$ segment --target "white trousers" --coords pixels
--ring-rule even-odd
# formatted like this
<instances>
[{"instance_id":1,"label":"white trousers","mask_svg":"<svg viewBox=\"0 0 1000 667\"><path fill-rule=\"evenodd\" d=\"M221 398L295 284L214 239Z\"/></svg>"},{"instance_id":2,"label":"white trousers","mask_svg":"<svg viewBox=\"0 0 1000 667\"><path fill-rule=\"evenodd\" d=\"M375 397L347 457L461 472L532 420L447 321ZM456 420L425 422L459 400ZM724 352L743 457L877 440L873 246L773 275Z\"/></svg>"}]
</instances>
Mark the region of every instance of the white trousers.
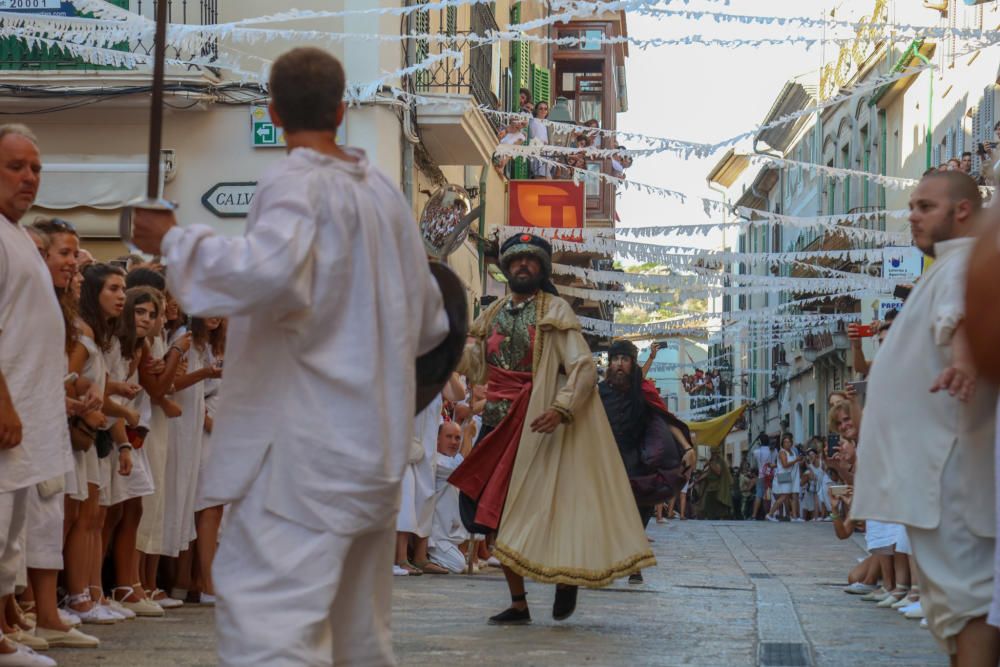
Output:
<instances>
[{"instance_id":1,"label":"white trousers","mask_svg":"<svg viewBox=\"0 0 1000 667\"><path fill-rule=\"evenodd\" d=\"M390 623L395 531L392 525L376 532L348 537L311 529L279 516L263 507L271 463L270 454L246 497L233 503L213 568L217 596L216 613L220 667L325 667L329 666L388 667L396 665L391 646Z\"/></svg>"},{"instance_id":2,"label":"white trousers","mask_svg":"<svg viewBox=\"0 0 1000 667\"><path fill-rule=\"evenodd\" d=\"M23 488L13 491L0 493L0 597L14 593L19 570L23 569L22 539L26 524L28 488Z\"/></svg>"},{"instance_id":3,"label":"white trousers","mask_svg":"<svg viewBox=\"0 0 1000 667\"><path fill-rule=\"evenodd\" d=\"M26 542L26 564L29 569L63 570L63 537L65 506L63 493L55 493L43 498L38 489L38 484L28 488Z\"/></svg>"}]
</instances>

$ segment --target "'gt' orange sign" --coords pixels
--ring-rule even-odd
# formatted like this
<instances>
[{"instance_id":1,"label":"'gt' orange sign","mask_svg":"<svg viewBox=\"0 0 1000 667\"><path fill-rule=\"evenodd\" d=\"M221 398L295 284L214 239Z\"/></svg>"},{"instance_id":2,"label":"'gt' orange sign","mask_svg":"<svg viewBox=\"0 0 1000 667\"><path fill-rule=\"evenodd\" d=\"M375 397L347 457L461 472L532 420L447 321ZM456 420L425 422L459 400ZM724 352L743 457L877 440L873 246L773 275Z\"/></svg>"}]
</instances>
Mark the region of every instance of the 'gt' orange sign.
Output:
<instances>
[{"instance_id":1,"label":"'gt' orange sign","mask_svg":"<svg viewBox=\"0 0 1000 667\"><path fill-rule=\"evenodd\" d=\"M509 184L509 211L508 224L512 226L558 228L582 228L584 224L585 203L584 186L568 180L511 180Z\"/></svg>"}]
</instances>

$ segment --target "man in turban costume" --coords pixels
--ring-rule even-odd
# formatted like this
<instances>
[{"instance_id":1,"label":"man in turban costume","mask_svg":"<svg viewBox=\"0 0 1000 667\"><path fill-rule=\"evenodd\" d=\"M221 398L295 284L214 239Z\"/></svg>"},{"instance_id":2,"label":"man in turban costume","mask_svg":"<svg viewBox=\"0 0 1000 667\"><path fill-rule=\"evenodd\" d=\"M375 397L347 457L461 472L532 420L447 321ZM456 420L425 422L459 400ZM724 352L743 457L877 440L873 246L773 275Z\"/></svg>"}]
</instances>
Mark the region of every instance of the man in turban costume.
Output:
<instances>
[{"instance_id":1,"label":"man in turban costume","mask_svg":"<svg viewBox=\"0 0 1000 667\"><path fill-rule=\"evenodd\" d=\"M487 400L479 442L449 481L463 492L466 507L475 500L474 520L467 520L467 527L475 532L496 531L495 554L502 564L512 598L511 607L490 619L491 624L516 625L532 621L525 596L524 577L557 585L553 614L556 621L568 618L575 611L578 587L602 587L656 563L642 527L623 464L596 389L596 367L578 321L570 306L557 295L551 281L551 246L543 238L518 233L501 246L500 266L508 280L510 293L487 308L475 322L459 370L474 384L487 384Z\"/></svg>"}]
</instances>

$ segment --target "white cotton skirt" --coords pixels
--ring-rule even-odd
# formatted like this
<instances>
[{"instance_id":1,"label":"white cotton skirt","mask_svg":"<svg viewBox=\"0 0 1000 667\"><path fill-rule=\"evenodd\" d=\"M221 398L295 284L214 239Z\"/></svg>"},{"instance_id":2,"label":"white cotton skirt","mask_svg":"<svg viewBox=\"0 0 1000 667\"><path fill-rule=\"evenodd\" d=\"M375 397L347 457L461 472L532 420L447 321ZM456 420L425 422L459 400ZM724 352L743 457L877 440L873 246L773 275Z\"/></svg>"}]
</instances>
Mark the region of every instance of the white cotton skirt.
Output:
<instances>
[{"instance_id":1,"label":"white cotton skirt","mask_svg":"<svg viewBox=\"0 0 1000 667\"><path fill-rule=\"evenodd\" d=\"M112 472L110 487L110 504L114 505L131 499L151 495L154 491L154 485L147 453L145 446L132 452L133 467L130 475L122 476L117 473L117 455L113 454L107 458L115 460Z\"/></svg>"},{"instance_id":2,"label":"white cotton skirt","mask_svg":"<svg viewBox=\"0 0 1000 667\"><path fill-rule=\"evenodd\" d=\"M74 468L66 474L66 492L73 500L86 501L89 492L88 484L95 484L100 487L102 483L96 448L93 446L85 452L73 450Z\"/></svg>"},{"instance_id":3,"label":"white cotton skirt","mask_svg":"<svg viewBox=\"0 0 1000 667\"><path fill-rule=\"evenodd\" d=\"M206 433L202 439L201 462L199 470L196 500L195 505L195 512L199 512L205 509L216 506L218 504L207 500L209 490L204 485L204 481L205 477L203 473L209 461L212 449L211 444L211 436Z\"/></svg>"},{"instance_id":4,"label":"white cotton skirt","mask_svg":"<svg viewBox=\"0 0 1000 667\"><path fill-rule=\"evenodd\" d=\"M872 552L878 549L883 549L895 545L899 537L900 527L898 524L887 523L869 520L866 523L866 531L865 536L867 549Z\"/></svg>"},{"instance_id":5,"label":"white cotton skirt","mask_svg":"<svg viewBox=\"0 0 1000 667\"><path fill-rule=\"evenodd\" d=\"M164 508L166 501L166 490L165 480L167 464L168 432L169 427L167 419L159 407L154 406L149 430L142 449L145 453L153 489L153 493L142 497L143 511L137 535L137 549L145 554L166 555L163 538L164 528Z\"/></svg>"}]
</instances>

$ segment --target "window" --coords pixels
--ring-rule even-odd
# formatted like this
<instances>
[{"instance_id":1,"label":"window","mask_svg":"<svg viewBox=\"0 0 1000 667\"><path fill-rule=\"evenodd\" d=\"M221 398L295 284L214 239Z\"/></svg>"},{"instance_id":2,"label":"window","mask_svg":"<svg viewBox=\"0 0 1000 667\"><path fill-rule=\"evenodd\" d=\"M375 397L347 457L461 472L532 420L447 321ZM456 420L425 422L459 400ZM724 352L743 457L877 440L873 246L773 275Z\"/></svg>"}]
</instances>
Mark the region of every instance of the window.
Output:
<instances>
[{"instance_id":1,"label":"window","mask_svg":"<svg viewBox=\"0 0 1000 667\"><path fill-rule=\"evenodd\" d=\"M810 402L808 406L808 421L807 426L808 436L811 438L816 435L816 416L815 403Z\"/></svg>"},{"instance_id":2,"label":"window","mask_svg":"<svg viewBox=\"0 0 1000 667\"><path fill-rule=\"evenodd\" d=\"M843 179L843 212L847 212L851 209L850 192L850 188L852 177L847 177ZM852 167L850 160L850 145L848 144L841 149L841 166L845 169L851 169Z\"/></svg>"},{"instance_id":3,"label":"window","mask_svg":"<svg viewBox=\"0 0 1000 667\"><path fill-rule=\"evenodd\" d=\"M565 38L567 37L579 39L579 42L568 44L562 44L558 47L562 50L575 51L601 51L603 46L602 41L604 34L604 30L597 27L592 28L572 29L564 29L559 31L558 38Z\"/></svg>"}]
</instances>

